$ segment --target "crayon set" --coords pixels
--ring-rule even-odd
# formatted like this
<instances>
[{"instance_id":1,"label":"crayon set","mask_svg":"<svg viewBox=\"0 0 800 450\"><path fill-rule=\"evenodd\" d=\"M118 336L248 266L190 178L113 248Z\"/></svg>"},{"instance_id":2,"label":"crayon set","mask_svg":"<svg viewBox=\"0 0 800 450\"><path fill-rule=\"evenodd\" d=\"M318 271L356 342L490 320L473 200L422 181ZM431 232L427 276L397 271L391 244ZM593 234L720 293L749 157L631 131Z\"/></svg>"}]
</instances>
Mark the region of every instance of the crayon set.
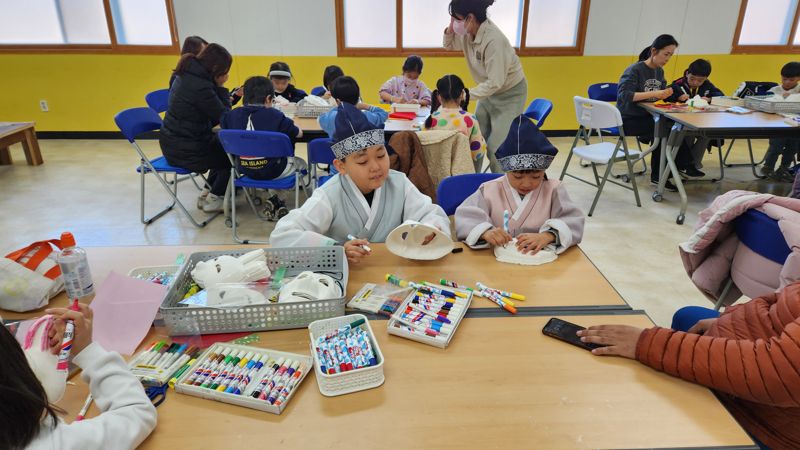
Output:
<instances>
[{"instance_id":1,"label":"crayon set","mask_svg":"<svg viewBox=\"0 0 800 450\"><path fill-rule=\"evenodd\" d=\"M315 368L316 379L321 393L327 396L335 396L373 388L382 385L385 379L383 371L384 358L366 316L358 313L334 318L314 321L309 326L310 346Z\"/></svg>"},{"instance_id":2,"label":"crayon set","mask_svg":"<svg viewBox=\"0 0 800 450\"><path fill-rule=\"evenodd\" d=\"M147 348L136 355L128 363L131 371L141 382L145 386L151 386L160 387L166 384L174 385L170 381L186 371L191 361L200 354L200 348L184 344L170 343L166 341L157 341L151 343Z\"/></svg>"},{"instance_id":3,"label":"crayon set","mask_svg":"<svg viewBox=\"0 0 800 450\"><path fill-rule=\"evenodd\" d=\"M444 348L448 345L471 303L473 291L458 287L437 285L432 283L416 283L402 280L393 275L387 275L387 280L394 284L414 286L414 291L409 294L389 320L388 327L388 333L438 347Z\"/></svg>"},{"instance_id":4,"label":"crayon set","mask_svg":"<svg viewBox=\"0 0 800 450\"><path fill-rule=\"evenodd\" d=\"M247 407L277 414L281 413L312 366L312 360L308 356L234 344L218 343L209 348L205 353L176 380L175 387L177 392Z\"/></svg>"}]
</instances>

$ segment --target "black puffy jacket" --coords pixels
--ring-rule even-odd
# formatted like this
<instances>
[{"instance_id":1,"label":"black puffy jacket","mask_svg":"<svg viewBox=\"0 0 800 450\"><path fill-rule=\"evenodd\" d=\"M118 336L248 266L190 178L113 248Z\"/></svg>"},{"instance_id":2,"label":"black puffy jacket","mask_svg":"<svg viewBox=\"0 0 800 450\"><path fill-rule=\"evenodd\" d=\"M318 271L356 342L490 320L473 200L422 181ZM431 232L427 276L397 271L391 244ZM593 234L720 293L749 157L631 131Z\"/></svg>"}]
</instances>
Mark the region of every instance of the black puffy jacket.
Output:
<instances>
[{"instance_id":1,"label":"black puffy jacket","mask_svg":"<svg viewBox=\"0 0 800 450\"><path fill-rule=\"evenodd\" d=\"M203 167L209 145L214 138L213 127L219 123L223 114L230 110L230 101L227 89L217 86L212 75L197 60L191 60L186 71L176 77L170 89L169 104L160 133L160 142L163 154L171 165L187 168Z\"/></svg>"}]
</instances>

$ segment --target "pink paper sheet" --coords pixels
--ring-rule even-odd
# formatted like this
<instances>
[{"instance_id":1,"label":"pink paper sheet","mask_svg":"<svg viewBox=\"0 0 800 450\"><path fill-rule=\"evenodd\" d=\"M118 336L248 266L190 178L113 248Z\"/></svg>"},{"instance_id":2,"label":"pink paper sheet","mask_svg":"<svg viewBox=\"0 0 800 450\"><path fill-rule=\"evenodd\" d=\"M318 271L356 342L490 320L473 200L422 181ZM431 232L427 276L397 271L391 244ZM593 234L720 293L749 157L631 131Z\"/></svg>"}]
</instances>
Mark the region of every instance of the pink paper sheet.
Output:
<instances>
[{"instance_id":1,"label":"pink paper sheet","mask_svg":"<svg viewBox=\"0 0 800 450\"><path fill-rule=\"evenodd\" d=\"M112 271L99 287L90 306L94 313L93 322L93 340L109 351L115 351L125 355L132 355L147 334L167 290L166 286L125 276Z\"/></svg>"}]
</instances>

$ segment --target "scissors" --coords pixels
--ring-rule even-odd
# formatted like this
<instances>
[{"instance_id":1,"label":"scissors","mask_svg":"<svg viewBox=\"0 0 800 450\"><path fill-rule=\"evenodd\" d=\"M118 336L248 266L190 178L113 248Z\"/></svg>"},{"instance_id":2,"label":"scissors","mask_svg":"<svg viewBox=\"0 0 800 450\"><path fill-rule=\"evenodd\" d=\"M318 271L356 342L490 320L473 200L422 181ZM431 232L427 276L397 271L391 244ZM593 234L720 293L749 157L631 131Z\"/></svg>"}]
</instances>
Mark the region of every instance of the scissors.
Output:
<instances>
[{"instance_id":1,"label":"scissors","mask_svg":"<svg viewBox=\"0 0 800 450\"><path fill-rule=\"evenodd\" d=\"M148 397L151 401L154 407L158 407L166 398L168 386L167 384L159 387L155 386L152 386L145 388L145 392Z\"/></svg>"}]
</instances>

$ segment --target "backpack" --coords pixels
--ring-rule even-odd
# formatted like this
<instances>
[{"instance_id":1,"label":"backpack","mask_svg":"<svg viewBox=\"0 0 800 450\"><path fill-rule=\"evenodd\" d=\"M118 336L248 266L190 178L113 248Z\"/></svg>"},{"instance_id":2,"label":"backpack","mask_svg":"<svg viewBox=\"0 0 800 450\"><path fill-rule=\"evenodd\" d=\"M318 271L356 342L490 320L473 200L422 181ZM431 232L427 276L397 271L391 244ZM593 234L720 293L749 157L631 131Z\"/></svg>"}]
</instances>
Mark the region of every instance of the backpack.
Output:
<instances>
[{"instance_id":1,"label":"backpack","mask_svg":"<svg viewBox=\"0 0 800 450\"><path fill-rule=\"evenodd\" d=\"M750 96L759 96L772 95L768 90L778 85L778 83L772 82L745 81L744 80L733 94L735 97L744 98Z\"/></svg>"}]
</instances>

